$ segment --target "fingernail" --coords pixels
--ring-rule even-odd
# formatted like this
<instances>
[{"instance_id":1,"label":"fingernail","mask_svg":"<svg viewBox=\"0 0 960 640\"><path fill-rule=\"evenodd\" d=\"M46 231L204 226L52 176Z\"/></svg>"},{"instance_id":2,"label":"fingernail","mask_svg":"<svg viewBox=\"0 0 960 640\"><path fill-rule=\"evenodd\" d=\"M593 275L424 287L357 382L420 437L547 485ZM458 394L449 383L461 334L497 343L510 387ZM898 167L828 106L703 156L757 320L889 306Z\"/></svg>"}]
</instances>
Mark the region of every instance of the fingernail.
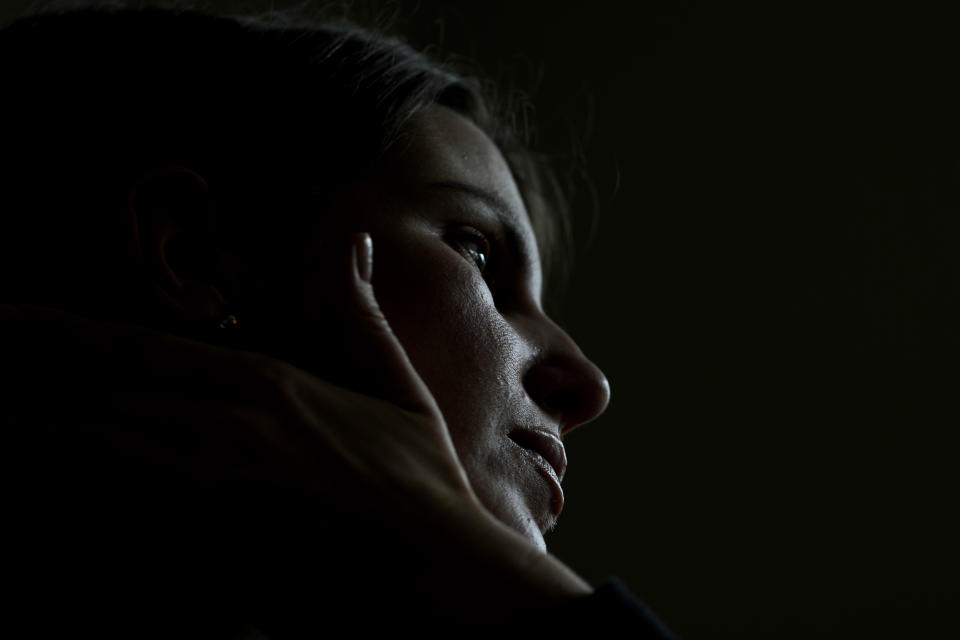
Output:
<instances>
[{"instance_id":1,"label":"fingernail","mask_svg":"<svg viewBox=\"0 0 960 640\"><path fill-rule=\"evenodd\" d=\"M370 282L372 277L372 255L373 249L371 235L365 232L360 234L360 241L357 248L357 266L360 277L366 282Z\"/></svg>"}]
</instances>

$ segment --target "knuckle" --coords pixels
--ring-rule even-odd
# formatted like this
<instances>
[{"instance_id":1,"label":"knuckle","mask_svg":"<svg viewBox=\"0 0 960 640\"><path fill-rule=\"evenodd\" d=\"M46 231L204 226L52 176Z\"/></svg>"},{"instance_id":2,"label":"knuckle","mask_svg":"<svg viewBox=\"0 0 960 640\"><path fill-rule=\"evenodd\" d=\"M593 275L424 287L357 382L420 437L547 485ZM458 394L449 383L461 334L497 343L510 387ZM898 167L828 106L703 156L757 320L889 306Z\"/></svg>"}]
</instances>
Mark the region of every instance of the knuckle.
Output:
<instances>
[{"instance_id":1,"label":"knuckle","mask_svg":"<svg viewBox=\"0 0 960 640\"><path fill-rule=\"evenodd\" d=\"M361 320L369 323L380 328L387 328L389 325L387 319L379 308L368 308L362 308L358 314Z\"/></svg>"},{"instance_id":2,"label":"knuckle","mask_svg":"<svg viewBox=\"0 0 960 640\"><path fill-rule=\"evenodd\" d=\"M356 309L356 313L360 321L368 323L373 326L380 328L389 328L389 324L379 305L373 295L372 290L364 292L359 292L359 303Z\"/></svg>"}]
</instances>

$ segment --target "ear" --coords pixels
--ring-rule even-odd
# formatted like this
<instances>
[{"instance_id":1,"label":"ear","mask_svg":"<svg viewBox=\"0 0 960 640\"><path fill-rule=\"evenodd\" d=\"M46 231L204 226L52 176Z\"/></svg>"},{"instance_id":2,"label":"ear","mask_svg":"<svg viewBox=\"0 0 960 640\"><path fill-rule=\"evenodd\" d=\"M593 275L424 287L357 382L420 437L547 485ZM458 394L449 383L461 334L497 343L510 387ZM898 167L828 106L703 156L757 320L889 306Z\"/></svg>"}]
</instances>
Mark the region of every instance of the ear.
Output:
<instances>
[{"instance_id":1,"label":"ear","mask_svg":"<svg viewBox=\"0 0 960 640\"><path fill-rule=\"evenodd\" d=\"M187 167L175 165L157 168L145 173L131 186L128 203L137 248L157 301L176 319L189 327L212 326L222 316L234 289L233 265L229 255L217 242L217 224L215 203L206 180L199 173Z\"/></svg>"}]
</instances>

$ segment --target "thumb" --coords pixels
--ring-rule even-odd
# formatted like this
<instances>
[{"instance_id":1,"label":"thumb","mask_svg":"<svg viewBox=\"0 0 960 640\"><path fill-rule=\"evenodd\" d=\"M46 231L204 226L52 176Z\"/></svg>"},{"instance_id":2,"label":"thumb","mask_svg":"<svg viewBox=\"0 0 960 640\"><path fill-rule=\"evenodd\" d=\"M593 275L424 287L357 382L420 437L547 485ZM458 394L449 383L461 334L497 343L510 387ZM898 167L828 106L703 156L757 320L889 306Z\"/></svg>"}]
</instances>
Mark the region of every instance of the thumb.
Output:
<instances>
[{"instance_id":1,"label":"thumb","mask_svg":"<svg viewBox=\"0 0 960 640\"><path fill-rule=\"evenodd\" d=\"M351 282L348 288L349 306L354 324L355 340L349 357L357 384L364 393L387 399L402 407L419 413L430 414L442 419L440 411L430 391L417 372L377 302L372 283L373 255L373 243L369 233L359 233L352 236L350 256L352 264L348 271Z\"/></svg>"}]
</instances>

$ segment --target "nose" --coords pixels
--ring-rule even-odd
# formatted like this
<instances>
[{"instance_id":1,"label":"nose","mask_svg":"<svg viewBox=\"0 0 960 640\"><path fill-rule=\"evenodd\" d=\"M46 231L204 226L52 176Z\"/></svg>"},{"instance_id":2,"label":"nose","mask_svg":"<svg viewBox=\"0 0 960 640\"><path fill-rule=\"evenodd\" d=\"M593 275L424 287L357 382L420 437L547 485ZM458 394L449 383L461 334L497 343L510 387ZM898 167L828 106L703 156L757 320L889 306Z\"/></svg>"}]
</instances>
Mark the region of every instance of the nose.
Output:
<instances>
[{"instance_id":1,"label":"nose","mask_svg":"<svg viewBox=\"0 0 960 640\"><path fill-rule=\"evenodd\" d=\"M596 418L604 412L610 400L610 385L602 371L584 355L579 347L567 333L547 318L549 329L541 350L525 373L523 383L528 394L546 413L559 422L562 435Z\"/></svg>"}]
</instances>

